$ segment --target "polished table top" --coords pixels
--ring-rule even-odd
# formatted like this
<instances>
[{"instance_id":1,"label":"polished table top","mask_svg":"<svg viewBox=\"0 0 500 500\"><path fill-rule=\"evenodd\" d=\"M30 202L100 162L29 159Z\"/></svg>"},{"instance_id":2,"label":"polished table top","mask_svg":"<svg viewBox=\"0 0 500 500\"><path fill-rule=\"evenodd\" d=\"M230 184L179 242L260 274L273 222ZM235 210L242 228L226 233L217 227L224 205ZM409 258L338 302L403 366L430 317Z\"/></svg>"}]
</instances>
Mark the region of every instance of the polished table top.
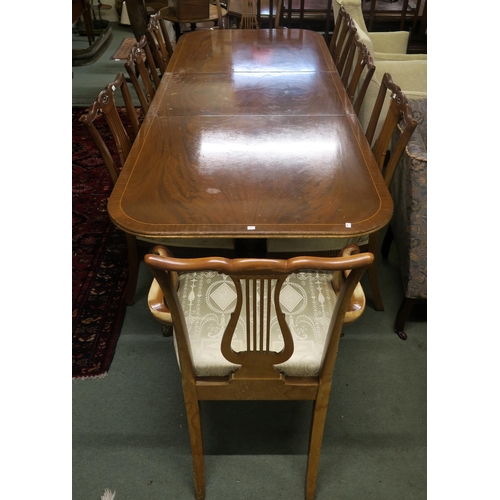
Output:
<instances>
[{"instance_id":1,"label":"polished table top","mask_svg":"<svg viewBox=\"0 0 500 500\"><path fill-rule=\"evenodd\" d=\"M335 237L358 236L376 231L389 223L393 207L392 200L321 35L310 30L210 30L188 33L181 37L140 131L109 200L108 211L113 222L123 230L136 236L159 237L216 237L248 238L329 236Z\"/></svg>"}]
</instances>

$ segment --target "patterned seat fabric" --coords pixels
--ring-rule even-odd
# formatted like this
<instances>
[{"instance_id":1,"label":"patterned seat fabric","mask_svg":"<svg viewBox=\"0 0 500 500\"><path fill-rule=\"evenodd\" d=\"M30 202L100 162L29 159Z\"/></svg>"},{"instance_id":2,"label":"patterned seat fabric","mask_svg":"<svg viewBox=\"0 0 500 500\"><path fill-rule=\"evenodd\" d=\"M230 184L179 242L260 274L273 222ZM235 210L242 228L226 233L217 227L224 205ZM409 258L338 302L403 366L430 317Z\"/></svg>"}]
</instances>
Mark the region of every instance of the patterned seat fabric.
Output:
<instances>
[{"instance_id":1,"label":"patterned seat fabric","mask_svg":"<svg viewBox=\"0 0 500 500\"><path fill-rule=\"evenodd\" d=\"M418 123L417 127L408 144L397 169L391 185L391 192L394 202L394 214L391 223L398 254L402 276L405 296L409 298L422 299L427 299L427 99L416 99L409 101L413 112L413 117Z\"/></svg>"},{"instance_id":2,"label":"patterned seat fabric","mask_svg":"<svg viewBox=\"0 0 500 500\"><path fill-rule=\"evenodd\" d=\"M197 376L223 376L235 371L238 367L224 358L221 352L220 345L224 331L236 302L235 286L230 277L216 272L198 272L179 275L179 296L185 315L195 370ZM330 320L336 301L336 297L331 284L332 274L325 272L302 272L290 275L283 285L280 295L280 303L294 339L294 352L290 360L275 366L287 376L316 376L319 370ZM246 347L246 325L245 308L243 304L242 312L231 344L234 351L243 351ZM284 345L273 306L273 316L271 320L271 350L280 351Z\"/></svg>"}]
</instances>

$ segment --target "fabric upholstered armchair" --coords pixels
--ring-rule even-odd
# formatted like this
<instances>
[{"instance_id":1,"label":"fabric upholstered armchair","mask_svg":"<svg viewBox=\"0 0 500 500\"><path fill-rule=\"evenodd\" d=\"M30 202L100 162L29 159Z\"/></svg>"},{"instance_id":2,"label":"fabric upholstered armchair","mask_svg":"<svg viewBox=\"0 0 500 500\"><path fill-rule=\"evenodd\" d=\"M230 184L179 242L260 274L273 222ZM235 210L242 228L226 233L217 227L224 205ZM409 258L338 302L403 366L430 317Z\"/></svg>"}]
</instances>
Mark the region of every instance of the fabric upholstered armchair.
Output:
<instances>
[{"instance_id":1,"label":"fabric upholstered armchair","mask_svg":"<svg viewBox=\"0 0 500 500\"><path fill-rule=\"evenodd\" d=\"M384 74L389 73L392 77L393 82L397 84L409 100L426 99L427 95L427 54L406 54L409 32L405 31L385 32L368 32L364 20L362 10L362 0L333 0L333 4L335 19L337 19L340 8L342 5L354 21L359 39L367 48L372 55L376 68L367 90L358 117L364 131L366 131ZM387 103L382 110L381 116L385 116L387 111ZM380 121L375 134L376 138L382 126Z\"/></svg>"},{"instance_id":2,"label":"fabric upholstered armchair","mask_svg":"<svg viewBox=\"0 0 500 500\"><path fill-rule=\"evenodd\" d=\"M346 11L356 23L356 28L362 31L368 40L362 40L370 51L375 61L384 60L427 60L427 54L407 54L409 35L409 31L375 32L369 32L365 24L362 7L362 0L333 0L333 8L336 21L341 6L344 6Z\"/></svg>"},{"instance_id":3,"label":"fabric upholstered armchair","mask_svg":"<svg viewBox=\"0 0 500 500\"><path fill-rule=\"evenodd\" d=\"M387 257L391 240L395 241L402 276L404 297L397 315L395 325L395 331L403 340L407 338L404 328L405 322L416 301L427 298L427 99L421 99L410 102L413 112L413 117L418 123L402 157L391 184L391 192L394 202L394 214L382 246L382 256Z\"/></svg>"}]
</instances>

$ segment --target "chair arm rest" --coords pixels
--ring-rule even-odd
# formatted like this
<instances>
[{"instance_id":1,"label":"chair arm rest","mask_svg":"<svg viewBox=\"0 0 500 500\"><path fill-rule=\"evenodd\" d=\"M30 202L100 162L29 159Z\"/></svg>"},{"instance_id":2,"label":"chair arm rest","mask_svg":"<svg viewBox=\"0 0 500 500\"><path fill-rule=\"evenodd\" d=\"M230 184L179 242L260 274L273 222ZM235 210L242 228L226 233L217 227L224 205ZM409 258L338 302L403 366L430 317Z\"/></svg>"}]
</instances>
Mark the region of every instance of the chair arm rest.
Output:
<instances>
[{"instance_id":1,"label":"chair arm rest","mask_svg":"<svg viewBox=\"0 0 500 500\"><path fill-rule=\"evenodd\" d=\"M408 46L409 32L405 31L398 31L396 32L369 32L368 35L373 43L374 52L406 54Z\"/></svg>"},{"instance_id":2,"label":"chair arm rest","mask_svg":"<svg viewBox=\"0 0 500 500\"><path fill-rule=\"evenodd\" d=\"M375 52L373 55L375 61L375 65L378 61L410 61L423 60L427 60L427 54L405 54L393 53Z\"/></svg>"},{"instance_id":3,"label":"chair arm rest","mask_svg":"<svg viewBox=\"0 0 500 500\"><path fill-rule=\"evenodd\" d=\"M162 291L156 279L153 279L148 295L148 306L150 311L155 319L161 323L167 325L172 325L172 319L171 314L164 302L164 299Z\"/></svg>"}]
</instances>

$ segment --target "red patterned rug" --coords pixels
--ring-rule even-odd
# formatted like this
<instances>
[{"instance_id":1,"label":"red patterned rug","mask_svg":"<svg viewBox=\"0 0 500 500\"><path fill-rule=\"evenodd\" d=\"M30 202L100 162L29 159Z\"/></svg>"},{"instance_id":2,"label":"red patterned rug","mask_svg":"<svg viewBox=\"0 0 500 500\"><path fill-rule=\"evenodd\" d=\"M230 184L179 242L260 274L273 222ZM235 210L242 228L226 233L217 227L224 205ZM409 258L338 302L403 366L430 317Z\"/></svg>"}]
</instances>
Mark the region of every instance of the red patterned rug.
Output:
<instances>
[{"instance_id":1,"label":"red patterned rug","mask_svg":"<svg viewBox=\"0 0 500 500\"><path fill-rule=\"evenodd\" d=\"M125 235L113 225L108 216L107 209L107 201L112 189L112 182L102 159L91 137L78 118L87 108L75 107L72 110L73 138L72 153L72 266L73 343L72 348L72 366L73 378L94 377L105 376L110 366L121 329L126 309L125 296L128 273L127 251ZM111 137L106 127L100 124L103 136Z\"/></svg>"}]
</instances>

